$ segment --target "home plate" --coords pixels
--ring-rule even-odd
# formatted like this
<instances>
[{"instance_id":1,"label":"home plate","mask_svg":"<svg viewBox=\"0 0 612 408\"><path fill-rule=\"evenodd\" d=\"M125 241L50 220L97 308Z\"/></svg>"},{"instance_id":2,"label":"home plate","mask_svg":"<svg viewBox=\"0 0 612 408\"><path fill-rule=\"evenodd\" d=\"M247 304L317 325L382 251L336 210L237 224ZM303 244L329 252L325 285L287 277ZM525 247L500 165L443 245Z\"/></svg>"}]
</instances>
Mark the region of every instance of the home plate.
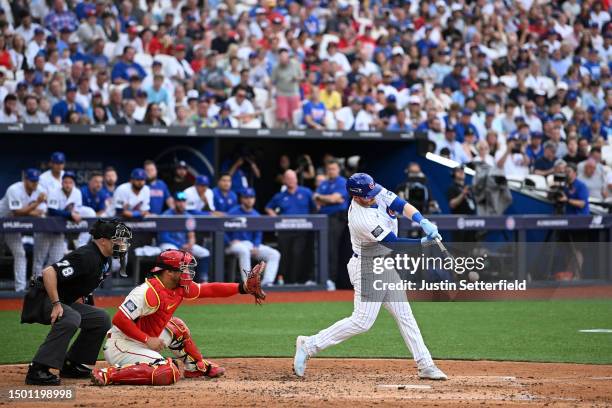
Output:
<instances>
[{"instance_id":1,"label":"home plate","mask_svg":"<svg viewBox=\"0 0 612 408\"><path fill-rule=\"evenodd\" d=\"M612 333L612 329L582 329L584 330L579 330L579 332L586 333Z\"/></svg>"},{"instance_id":2,"label":"home plate","mask_svg":"<svg viewBox=\"0 0 612 408\"><path fill-rule=\"evenodd\" d=\"M423 389L421 390L431 389L432 387L431 385L413 384L380 384L376 386L376 388L382 390L395 390L418 389Z\"/></svg>"}]
</instances>

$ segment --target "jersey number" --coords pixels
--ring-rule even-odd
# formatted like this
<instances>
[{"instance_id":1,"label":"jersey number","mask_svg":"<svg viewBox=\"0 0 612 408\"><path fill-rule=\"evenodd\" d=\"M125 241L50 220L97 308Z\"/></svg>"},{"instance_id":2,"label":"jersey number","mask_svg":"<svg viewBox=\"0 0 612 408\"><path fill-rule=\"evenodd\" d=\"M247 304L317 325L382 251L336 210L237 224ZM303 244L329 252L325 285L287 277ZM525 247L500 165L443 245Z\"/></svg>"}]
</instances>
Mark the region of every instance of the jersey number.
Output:
<instances>
[{"instance_id":1,"label":"jersey number","mask_svg":"<svg viewBox=\"0 0 612 408\"><path fill-rule=\"evenodd\" d=\"M61 272L64 277L68 277L72 275L74 271L73 267L70 266L70 262L68 260L64 260L57 263L58 266L61 267Z\"/></svg>"}]
</instances>

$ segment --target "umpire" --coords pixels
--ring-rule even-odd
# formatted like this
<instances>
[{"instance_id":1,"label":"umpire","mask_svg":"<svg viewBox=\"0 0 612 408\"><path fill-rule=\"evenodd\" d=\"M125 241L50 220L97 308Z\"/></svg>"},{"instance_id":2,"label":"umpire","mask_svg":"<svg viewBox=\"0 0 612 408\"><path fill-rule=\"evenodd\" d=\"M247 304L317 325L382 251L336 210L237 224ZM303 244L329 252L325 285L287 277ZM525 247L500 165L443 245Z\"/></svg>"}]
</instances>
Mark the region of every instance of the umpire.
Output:
<instances>
[{"instance_id":1,"label":"umpire","mask_svg":"<svg viewBox=\"0 0 612 408\"><path fill-rule=\"evenodd\" d=\"M106 333L111 327L110 318L104 310L76 301L87 296L96 289L108 273L111 265L111 257L120 258L124 256L130 245L131 231L126 225L115 220L97 220L89 231L93 238L88 244L73 251L54 264L45 268L42 273L42 277L32 281L30 289L24 300L22 315L22 323L39 323L51 326L51 330L30 364L25 383L31 385L60 385L60 379L49 371L50 367L58 369L62 378L88 378L92 370L86 365L94 365ZM69 342L80 327L79 334L68 351Z\"/></svg>"}]
</instances>

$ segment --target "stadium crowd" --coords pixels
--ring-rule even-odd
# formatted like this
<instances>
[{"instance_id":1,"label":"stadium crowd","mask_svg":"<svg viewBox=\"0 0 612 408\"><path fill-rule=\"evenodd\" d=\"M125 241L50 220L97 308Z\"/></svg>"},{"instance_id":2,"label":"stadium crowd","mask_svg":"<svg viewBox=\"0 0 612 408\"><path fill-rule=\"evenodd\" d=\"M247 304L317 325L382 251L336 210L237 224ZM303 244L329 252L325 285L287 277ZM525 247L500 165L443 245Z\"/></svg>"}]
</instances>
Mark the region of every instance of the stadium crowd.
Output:
<instances>
[{"instance_id":1,"label":"stadium crowd","mask_svg":"<svg viewBox=\"0 0 612 408\"><path fill-rule=\"evenodd\" d=\"M612 35L608 1L444 1L302 1L250 0L222 2L218 0L74 0L0 0L0 122L174 125L212 127L301 127L317 129L380 130L426 133L436 145L436 151L462 163L481 161L497 165L508 176L523 178L529 173L546 176L569 163L587 162L582 173L596 175L589 184L592 197L607 199L612 179L603 159L612 160L608 137L612 132Z\"/></svg>"}]
</instances>

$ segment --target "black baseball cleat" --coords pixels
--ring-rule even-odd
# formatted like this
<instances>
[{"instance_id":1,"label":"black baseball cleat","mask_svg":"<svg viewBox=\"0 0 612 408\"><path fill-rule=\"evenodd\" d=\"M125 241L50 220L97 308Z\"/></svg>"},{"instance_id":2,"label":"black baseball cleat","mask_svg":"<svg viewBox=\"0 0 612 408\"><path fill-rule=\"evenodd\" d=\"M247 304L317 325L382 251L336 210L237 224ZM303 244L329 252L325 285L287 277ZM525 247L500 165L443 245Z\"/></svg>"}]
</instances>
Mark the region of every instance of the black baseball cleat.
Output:
<instances>
[{"instance_id":1,"label":"black baseball cleat","mask_svg":"<svg viewBox=\"0 0 612 408\"><path fill-rule=\"evenodd\" d=\"M65 378L81 379L90 378L92 371L89 367L84 364L76 363L66 359L63 366L60 370L60 377Z\"/></svg>"},{"instance_id":2,"label":"black baseball cleat","mask_svg":"<svg viewBox=\"0 0 612 408\"><path fill-rule=\"evenodd\" d=\"M57 375L53 374L49 371L49 367L44 366L36 363L31 363L28 370L25 381L26 385L38 385L51 386L60 385L60 379Z\"/></svg>"}]
</instances>

